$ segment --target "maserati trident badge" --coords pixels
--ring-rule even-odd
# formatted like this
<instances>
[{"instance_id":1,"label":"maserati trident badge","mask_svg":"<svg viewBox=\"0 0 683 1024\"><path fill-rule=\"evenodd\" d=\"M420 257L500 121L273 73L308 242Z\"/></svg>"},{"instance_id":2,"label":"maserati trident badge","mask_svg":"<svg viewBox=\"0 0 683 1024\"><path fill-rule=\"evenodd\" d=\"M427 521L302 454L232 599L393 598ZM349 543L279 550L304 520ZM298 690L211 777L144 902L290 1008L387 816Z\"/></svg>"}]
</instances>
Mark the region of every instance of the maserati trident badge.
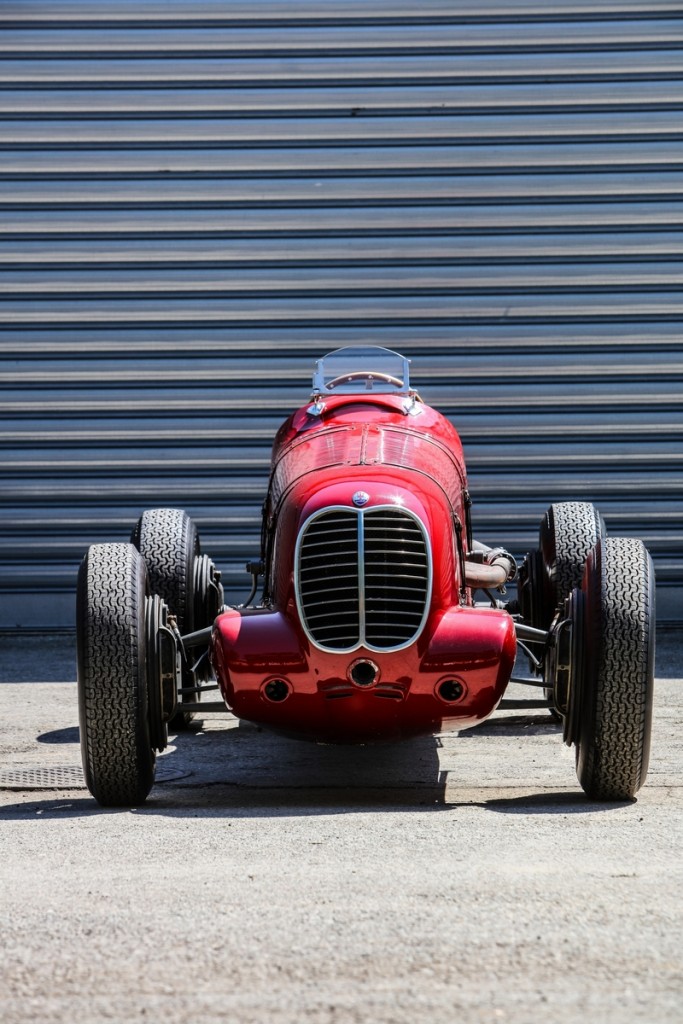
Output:
<instances>
[{"instance_id":1,"label":"maserati trident badge","mask_svg":"<svg viewBox=\"0 0 683 1024\"><path fill-rule=\"evenodd\" d=\"M352 502L358 507L362 507L369 501L370 495L363 491L356 491L352 497Z\"/></svg>"}]
</instances>

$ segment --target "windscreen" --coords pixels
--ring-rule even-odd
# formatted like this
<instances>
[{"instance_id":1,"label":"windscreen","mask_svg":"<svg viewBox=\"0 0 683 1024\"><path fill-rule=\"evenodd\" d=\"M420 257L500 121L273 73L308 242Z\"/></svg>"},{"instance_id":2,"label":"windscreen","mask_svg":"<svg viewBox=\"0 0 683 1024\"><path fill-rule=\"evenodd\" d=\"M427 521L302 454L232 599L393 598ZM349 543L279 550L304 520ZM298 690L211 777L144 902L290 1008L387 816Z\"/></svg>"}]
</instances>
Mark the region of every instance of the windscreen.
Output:
<instances>
[{"instance_id":1,"label":"windscreen","mask_svg":"<svg viewBox=\"0 0 683 1024\"><path fill-rule=\"evenodd\" d=\"M409 377L409 360L397 353L384 348L371 346L357 346L344 348L328 354L317 362L313 382L314 391L323 394L357 394L370 392L381 393L406 393L410 390Z\"/></svg>"}]
</instances>

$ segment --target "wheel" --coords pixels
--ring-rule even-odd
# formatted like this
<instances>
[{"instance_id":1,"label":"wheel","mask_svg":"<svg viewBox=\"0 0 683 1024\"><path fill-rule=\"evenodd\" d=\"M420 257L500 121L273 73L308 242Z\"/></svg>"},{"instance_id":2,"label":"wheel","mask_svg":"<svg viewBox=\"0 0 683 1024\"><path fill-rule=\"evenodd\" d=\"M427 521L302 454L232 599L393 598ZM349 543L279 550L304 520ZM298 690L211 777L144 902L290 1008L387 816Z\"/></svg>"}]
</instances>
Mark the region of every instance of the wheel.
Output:
<instances>
[{"instance_id":1,"label":"wheel","mask_svg":"<svg viewBox=\"0 0 683 1024\"><path fill-rule=\"evenodd\" d=\"M599 540L606 536L604 521L593 505L587 502L562 502L552 504L546 512L539 531L539 541L543 599L538 604L539 628L548 629L557 611L574 588L580 586L586 561L589 554Z\"/></svg>"},{"instance_id":2,"label":"wheel","mask_svg":"<svg viewBox=\"0 0 683 1024\"><path fill-rule=\"evenodd\" d=\"M90 547L80 567L77 591L77 632L79 717L83 767L88 790L102 806L132 806L144 801L154 782L155 754L151 742L147 677L146 598L147 576L144 561L131 544L97 544Z\"/></svg>"},{"instance_id":3,"label":"wheel","mask_svg":"<svg viewBox=\"0 0 683 1024\"><path fill-rule=\"evenodd\" d=\"M195 525L186 512L176 509L162 508L145 511L132 531L131 540L142 556L147 567L151 591L161 596L176 619L180 635L191 633L198 627L195 623L194 578L194 563L200 552L200 542ZM194 716L190 712L178 710L169 723L169 728L173 731L185 729ZM183 667L183 687L189 688L195 685L194 678L188 666ZM202 697L198 694L183 695L184 702L196 702Z\"/></svg>"},{"instance_id":4,"label":"wheel","mask_svg":"<svg viewBox=\"0 0 683 1024\"><path fill-rule=\"evenodd\" d=\"M610 801L631 799L645 782L649 760L653 689L655 634L654 571L650 557L642 542L633 539L609 538L598 544L588 559L581 588L583 652L575 650L572 657L580 662L575 683L573 667L569 696L567 741L575 740L577 776L584 791L592 799Z\"/></svg>"},{"instance_id":5,"label":"wheel","mask_svg":"<svg viewBox=\"0 0 683 1024\"><path fill-rule=\"evenodd\" d=\"M528 556L520 573L520 605L524 619L536 628L548 630L559 610L574 588L580 586L587 557L598 541L606 535L604 521L593 505L586 502L561 502L552 504L546 511L539 530L539 548ZM550 712L554 720L561 721L562 711L553 700L553 690L548 688L543 692L551 703ZM536 666L530 662L530 670L539 674Z\"/></svg>"},{"instance_id":6,"label":"wheel","mask_svg":"<svg viewBox=\"0 0 683 1024\"><path fill-rule=\"evenodd\" d=\"M219 581L220 577L209 558L200 554L200 543L195 524L183 510L163 508L145 511L138 521L131 535L131 540L143 557L147 567L151 591L161 597L176 618L179 632L184 635L211 625L222 605L223 593ZM190 688L209 677L207 659L195 674L187 664L183 668L183 687ZM186 728L193 716L191 712L179 710L169 722L171 730ZM194 703L200 699L201 693L183 695L185 703Z\"/></svg>"},{"instance_id":7,"label":"wheel","mask_svg":"<svg viewBox=\"0 0 683 1024\"><path fill-rule=\"evenodd\" d=\"M161 596L176 617L181 635L195 630L194 614L194 560L200 553L200 543L196 528L190 517L182 510L161 508L145 511L138 521L131 535L131 541L140 552L146 563L151 592Z\"/></svg>"}]
</instances>

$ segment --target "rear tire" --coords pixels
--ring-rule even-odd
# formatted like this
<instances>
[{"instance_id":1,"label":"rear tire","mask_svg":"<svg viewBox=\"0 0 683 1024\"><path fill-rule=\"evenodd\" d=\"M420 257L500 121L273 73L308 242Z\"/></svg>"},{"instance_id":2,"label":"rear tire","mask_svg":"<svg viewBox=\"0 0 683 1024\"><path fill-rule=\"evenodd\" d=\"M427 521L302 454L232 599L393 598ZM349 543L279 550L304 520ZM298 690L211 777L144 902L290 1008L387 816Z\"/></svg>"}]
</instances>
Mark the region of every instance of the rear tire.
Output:
<instances>
[{"instance_id":1,"label":"rear tire","mask_svg":"<svg viewBox=\"0 0 683 1024\"><path fill-rule=\"evenodd\" d=\"M83 767L88 790L102 806L134 806L144 802L154 782L155 756L150 739L146 660L145 608L147 577L144 561L131 544L97 544L90 547L80 567L77 592L77 633L79 716Z\"/></svg>"},{"instance_id":2,"label":"rear tire","mask_svg":"<svg viewBox=\"0 0 683 1024\"><path fill-rule=\"evenodd\" d=\"M610 537L598 545L588 558L582 586L584 597L584 653L582 693L570 695L570 700L579 698L576 752L577 776L584 791L591 799L612 801L632 799L645 781L649 761L653 690L655 635L654 572L650 556L640 540Z\"/></svg>"},{"instance_id":3,"label":"rear tire","mask_svg":"<svg viewBox=\"0 0 683 1024\"><path fill-rule=\"evenodd\" d=\"M606 536L604 521L591 502L558 502L549 506L541 523L539 534L539 549L530 556L529 578L532 595L528 600L535 619L532 623L536 628L548 631L557 613L573 590L581 585L586 560L597 543ZM562 711L555 705L553 688L545 688L544 693L550 703L550 713L556 721L562 721Z\"/></svg>"},{"instance_id":4,"label":"rear tire","mask_svg":"<svg viewBox=\"0 0 683 1024\"><path fill-rule=\"evenodd\" d=\"M176 616L181 634L190 633L195 627L193 581L194 560L200 553L200 543L195 524L183 510L162 508L145 511L138 521L132 533L131 540L144 559L147 567L151 592L159 595L167 604L172 614Z\"/></svg>"},{"instance_id":5,"label":"rear tire","mask_svg":"<svg viewBox=\"0 0 683 1024\"><path fill-rule=\"evenodd\" d=\"M170 613L175 616L180 634L185 635L203 627L206 623L197 623L195 613L194 574L195 560L200 554L200 542L195 525L190 517L182 510L166 508L146 510L138 521L131 535L131 540L142 556L147 567L151 592L159 595L168 606ZM173 732L184 728L192 721L193 714L179 709L168 724ZM183 686L188 688L195 685L194 677L188 667L183 667ZM185 702L197 702L201 694L184 696Z\"/></svg>"},{"instance_id":6,"label":"rear tire","mask_svg":"<svg viewBox=\"0 0 683 1024\"><path fill-rule=\"evenodd\" d=\"M581 586L586 560L598 541L606 536L604 521L594 506L587 502L559 502L551 505L546 512L539 531L539 544L542 560L546 601L541 612L542 623L539 628L548 629L557 611L574 588Z\"/></svg>"}]
</instances>

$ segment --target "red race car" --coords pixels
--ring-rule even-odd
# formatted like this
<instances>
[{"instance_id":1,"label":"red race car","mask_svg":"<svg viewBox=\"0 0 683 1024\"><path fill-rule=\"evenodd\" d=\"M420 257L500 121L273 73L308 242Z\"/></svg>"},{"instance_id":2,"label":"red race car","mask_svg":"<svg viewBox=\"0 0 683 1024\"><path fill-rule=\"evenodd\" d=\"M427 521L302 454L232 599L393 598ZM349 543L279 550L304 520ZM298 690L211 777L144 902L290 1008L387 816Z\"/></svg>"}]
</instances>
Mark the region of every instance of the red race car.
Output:
<instances>
[{"instance_id":1,"label":"red race car","mask_svg":"<svg viewBox=\"0 0 683 1024\"><path fill-rule=\"evenodd\" d=\"M200 548L196 527L183 511L157 508L143 513L128 544L91 545L79 572L77 619L80 728L84 770L89 790L102 806L133 805L144 801L153 783L156 752L165 749L169 731L184 726L193 714L223 711L293 736L338 743L366 743L475 726L501 707L546 708L563 722L564 742L576 748L577 777L587 796L600 800L627 800L643 785L648 765L652 705L654 638L654 574L649 554L640 540L606 537L603 520L589 502L551 504L541 524L539 543L518 568L509 552L477 543L472 534L469 493L461 443L455 428L410 387L408 359L383 348L355 347L332 352L317 363L311 399L284 422L274 441L270 480L264 508L260 559L247 564L254 585L243 606L225 607L219 572ZM536 700L503 700L510 681L536 687ZM512 675L520 649L531 667L523 680ZM504 601L505 587L517 578L517 600ZM199 700L209 690L220 690L221 702Z\"/></svg>"}]
</instances>

